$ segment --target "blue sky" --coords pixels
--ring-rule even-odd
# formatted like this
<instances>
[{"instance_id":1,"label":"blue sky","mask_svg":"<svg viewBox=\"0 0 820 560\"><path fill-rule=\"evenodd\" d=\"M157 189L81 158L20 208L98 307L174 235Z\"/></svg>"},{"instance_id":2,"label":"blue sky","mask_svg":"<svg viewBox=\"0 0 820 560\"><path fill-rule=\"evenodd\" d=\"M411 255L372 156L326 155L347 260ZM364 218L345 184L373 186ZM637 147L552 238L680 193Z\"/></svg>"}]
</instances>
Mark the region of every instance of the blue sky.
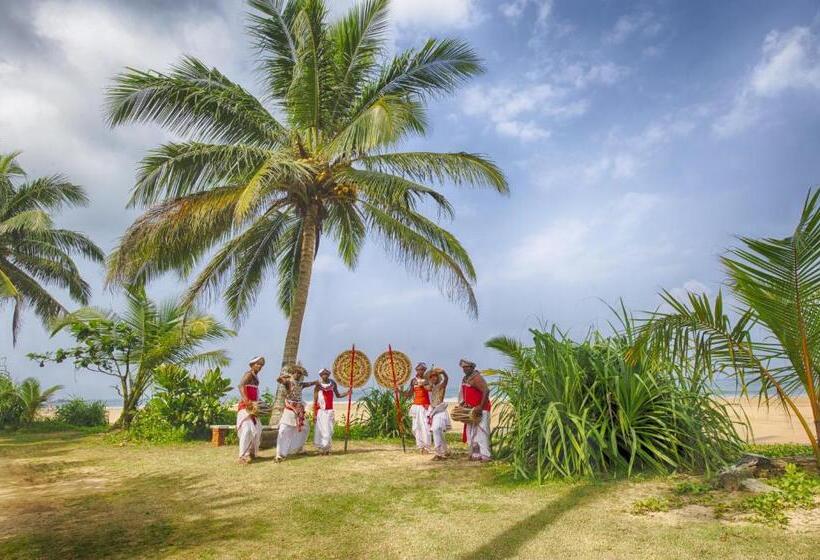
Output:
<instances>
[{"instance_id":1,"label":"blue sky","mask_svg":"<svg viewBox=\"0 0 820 560\"><path fill-rule=\"evenodd\" d=\"M446 189L458 210L451 228L471 252L478 272L479 319L473 320L429 286L386 258L378 246L368 247L356 272L348 272L326 247L319 254L302 340L301 359L312 372L330 364L337 353L355 343L374 359L389 343L411 356L455 371L459 357L470 356L483 368L504 364L483 342L499 333L522 338L541 322L554 322L580 337L591 324L605 325L611 315L601 300L614 303L620 296L635 311L655 308L659 289L717 292L723 278L717 257L734 243L734 235L786 236L809 188L820 183L820 11L816 2L650 2L510 0L398 0L393 3L392 49L416 46L427 36L465 37L486 61L488 72L452 97L432 103L432 134L411 144L429 149L485 152L508 174L513 194L507 198L478 191ZM0 150L23 149L22 162L32 176L62 172L89 190L92 206L64 213L58 223L87 232L109 250L135 213L124 209L136 165L147 149L171 137L153 125L107 130L102 121L103 91L111 76L126 66L165 69L185 52L199 57L259 94L243 23L244 7L240 1L195 2L60 0L29 2L0 1L6 18L0 22ZM105 379L67 367L36 368L24 355L71 342L60 335L52 341L34 316L27 316L17 349L11 347L9 307L0 310L0 352L17 378L32 375L67 386L65 393L107 398L115 395ZM227 372L237 380L248 357L260 353L279 363L285 326L272 289L262 292L253 315L227 345L234 360ZM82 262L99 306L117 306L119 296L102 290L102 270ZM185 287L177 278L167 278L149 287L156 298L172 297ZM331 2L334 15L342 12L351 1ZM264 371L271 386L275 367Z\"/></svg>"}]
</instances>

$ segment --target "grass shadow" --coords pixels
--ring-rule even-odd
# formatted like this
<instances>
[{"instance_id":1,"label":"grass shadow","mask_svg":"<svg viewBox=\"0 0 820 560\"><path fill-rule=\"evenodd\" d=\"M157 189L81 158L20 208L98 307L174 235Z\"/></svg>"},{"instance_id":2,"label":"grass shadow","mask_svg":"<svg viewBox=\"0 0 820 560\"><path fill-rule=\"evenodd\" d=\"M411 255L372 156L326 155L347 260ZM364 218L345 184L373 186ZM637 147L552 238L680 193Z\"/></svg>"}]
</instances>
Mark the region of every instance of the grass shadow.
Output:
<instances>
[{"instance_id":1,"label":"grass shadow","mask_svg":"<svg viewBox=\"0 0 820 560\"><path fill-rule=\"evenodd\" d=\"M608 485L588 483L573 487L567 492L532 514L503 531L487 542L457 557L458 560L471 560L490 559L497 560L516 557L522 547L532 540L536 538L541 531L557 521L567 512L585 504L600 496L606 489Z\"/></svg>"}]
</instances>

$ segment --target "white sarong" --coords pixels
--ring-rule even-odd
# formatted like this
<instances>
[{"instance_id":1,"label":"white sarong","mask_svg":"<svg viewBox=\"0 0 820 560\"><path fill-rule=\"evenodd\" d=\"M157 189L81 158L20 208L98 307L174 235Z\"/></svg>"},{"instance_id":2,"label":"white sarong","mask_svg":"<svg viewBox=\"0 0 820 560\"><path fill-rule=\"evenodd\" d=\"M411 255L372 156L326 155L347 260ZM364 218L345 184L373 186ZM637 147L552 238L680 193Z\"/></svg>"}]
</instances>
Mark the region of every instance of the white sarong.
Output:
<instances>
[{"instance_id":1,"label":"white sarong","mask_svg":"<svg viewBox=\"0 0 820 560\"><path fill-rule=\"evenodd\" d=\"M417 449L430 449L430 432L427 420L427 412L428 408L423 405L417 405L415 404L410 407L410 414L412 421L412 430L415 437Z\"/></svg>"},{"instance_id":2,"label":"white sarong","mask_svg":"<svg viewBox=\"0 0 820 560\"><path fill-rule=\"evenodd\" d=\"M239 458L245 458L258 455L261 441L262 429L261 423L258 418L254 421L253 417L244 408L237 412L236 426L239 442Z\"/></svg>"},{"instance_id":3,"label":"white sarong","mask_svg":"<svg viewBox=\"0 0 820 560\"><path fill-rule=\"evenodd\" d=\"M491 459L490 442L490 411L483 410L480 422L476 424L467 424L466 428L467 442L470 449L471 458L487 460Z\"/></svg>"},{"instance_id":4,"label":"white sarong","mask_svg":"<svg viewBox=\"0 0 820 560\"><path fill-rule=\"evenodd\" d=\"M286 408L279 423L277 441L277 457L284 458L295 453L301 452L306 442L309 430L309 420L306 418L301 431L297 430L297 420L296 415L293 411Z\"/></svg>"},{"instance_id":5,"label":"white sarong","mask_svg":"<svg viewBox=\"0 0 820 560\"><path fill-rule=\"evenodd\" d=\"M436 455L441 456L446 456L448 449L447 443L445 437L445 433L451 429L451 422L448 412L447 403L443 402L438 405L429 409L428 414L429 427L432 434L433 445Z\"/></svg>"},{"instance_id":6,"label":"white sarong","mask_svg":"<svg viewBox=\"0 0 820 560\"><path fill-rule=\"evenodd\" d=\"M332 439L335 422L335 415L334 410L319 409L316 414L314 440L314 444L317 449L324 452L330 452L332 445Z\"/></svg>"}]
</instances>

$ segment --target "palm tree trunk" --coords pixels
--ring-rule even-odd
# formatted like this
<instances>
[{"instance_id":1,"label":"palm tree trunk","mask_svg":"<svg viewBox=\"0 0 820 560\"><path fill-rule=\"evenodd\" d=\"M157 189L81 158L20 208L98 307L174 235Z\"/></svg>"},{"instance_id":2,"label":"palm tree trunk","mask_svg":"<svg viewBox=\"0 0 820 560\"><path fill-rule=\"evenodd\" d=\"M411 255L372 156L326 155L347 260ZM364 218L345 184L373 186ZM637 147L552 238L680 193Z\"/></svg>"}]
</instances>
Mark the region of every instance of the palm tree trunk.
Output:
<instances>
[{"instance_id":1,"label":"palm tree trunk","mask_svg":"<svg viewBox=\"0 0 820 560\"><path fill-rule=\"evenodd\" d=\"M316 249L318 217L319 206L315 204L308 204L303 223L300 257L297 282L292 302L282 361L282 367L296 363L297 359L301 332L308 296ZM277 389L269 426L277 426L284 410L285 394L284 387L280 385Z\"/></svg>"}]
</instances>

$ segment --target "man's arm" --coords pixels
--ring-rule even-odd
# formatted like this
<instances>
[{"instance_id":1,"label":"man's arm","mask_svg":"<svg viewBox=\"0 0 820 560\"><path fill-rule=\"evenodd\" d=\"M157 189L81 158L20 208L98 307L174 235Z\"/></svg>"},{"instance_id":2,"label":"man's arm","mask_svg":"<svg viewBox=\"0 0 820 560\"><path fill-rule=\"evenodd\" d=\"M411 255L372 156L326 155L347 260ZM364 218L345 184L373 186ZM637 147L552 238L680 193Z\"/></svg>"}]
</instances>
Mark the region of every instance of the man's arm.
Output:
<instances>
[{"instance_id":1,"label":"man's arm","mask_svg":"<svg viewBox=\"0 0 820 560\"><path fill-rule=\"evenodd\" d=\"M341 394L339 390L338 385L335 381L331 381L331 382L333 386L334 393L337 398L343 398L348 396L352 390L352 388L348 388L348 390L343 394Z\"/></svg>"},{"instance_id":2,"label":"man's arm","mask_svg":"<svg viewBox=\"0 0 820 560\"><path fill-rule=\"evenodd\" d=\"M243 376L238 386L239 391L241 396L241 401L247 403L249 400L246 391L246 387L250 382L252 380L250 372L246 372Z\"/></svg>"}]
</instances>

